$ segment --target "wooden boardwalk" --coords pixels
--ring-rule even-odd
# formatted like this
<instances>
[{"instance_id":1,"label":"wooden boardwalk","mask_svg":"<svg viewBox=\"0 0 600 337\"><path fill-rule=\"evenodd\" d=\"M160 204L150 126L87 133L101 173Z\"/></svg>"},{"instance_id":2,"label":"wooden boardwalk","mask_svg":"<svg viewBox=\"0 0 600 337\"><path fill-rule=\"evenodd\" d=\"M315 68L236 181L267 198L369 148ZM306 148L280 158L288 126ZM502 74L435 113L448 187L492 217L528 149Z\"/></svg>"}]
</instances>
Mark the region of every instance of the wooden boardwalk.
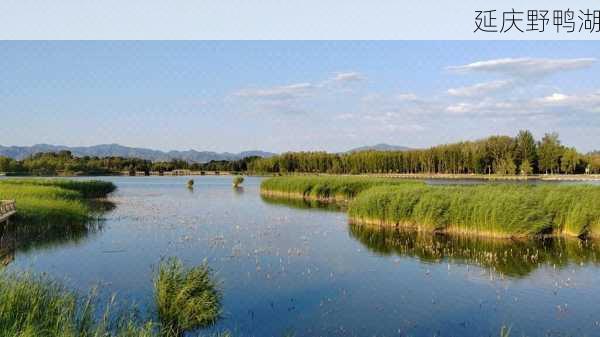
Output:
<instances>
[{"instance_id":1,"label":"wooden boardwalk","mask_svg":"<svg viewBox=\"0 0 600 337\"><path fill-rule=\"evenodd\" d=\"M0 200L0 223L7 221L10 217L16 213L16 204L14 200Z\"/></svg>"}]
</instances>

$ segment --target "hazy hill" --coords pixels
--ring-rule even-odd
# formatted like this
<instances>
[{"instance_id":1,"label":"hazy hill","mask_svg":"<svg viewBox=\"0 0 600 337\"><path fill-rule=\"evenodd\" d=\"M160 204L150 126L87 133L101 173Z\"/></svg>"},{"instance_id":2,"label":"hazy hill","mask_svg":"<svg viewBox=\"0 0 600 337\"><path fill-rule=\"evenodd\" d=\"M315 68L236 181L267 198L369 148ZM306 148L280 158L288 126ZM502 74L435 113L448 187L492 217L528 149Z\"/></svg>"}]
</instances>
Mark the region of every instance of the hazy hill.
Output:
<instances>
[{"instance_id":1,"label":"hazy hill","mask_svg":"<svg viewBox=\"0 0 600 337\"><path fill-rule=\"evenodd\" d=\"M9 157L15 159L22 159L36 153L45 152L55 152L65 150L71 151L76 156L95 156L102 157L111 156L132 157L145 159L155 161L167 161L173 159L179 159L191 162L205 163L214 160L233 160L251 156L269 157L275 154L262 151L246 151L238 153L220 153L209 151L198 151L194 150L178 151L170 151L166 152L152 149L128 147L117 144L105 144L86 147L73 147L58 145L38 144L31 146L4 146L0 145L0 156Z\"/></svg>"},{"instance_id":2,"label":"hazy hill","mask_svg":"<svg viewBox=\"0 0 600 337\"><path fill-rule=\"evenodd\" d=\"M352 152L371 151L375 150L378 151L404 151L411 150L411 148L403 146L392 145L383 143L375 144L377 145L358 147L350 150L347 152Z\"/></svg>"}]
</instances>

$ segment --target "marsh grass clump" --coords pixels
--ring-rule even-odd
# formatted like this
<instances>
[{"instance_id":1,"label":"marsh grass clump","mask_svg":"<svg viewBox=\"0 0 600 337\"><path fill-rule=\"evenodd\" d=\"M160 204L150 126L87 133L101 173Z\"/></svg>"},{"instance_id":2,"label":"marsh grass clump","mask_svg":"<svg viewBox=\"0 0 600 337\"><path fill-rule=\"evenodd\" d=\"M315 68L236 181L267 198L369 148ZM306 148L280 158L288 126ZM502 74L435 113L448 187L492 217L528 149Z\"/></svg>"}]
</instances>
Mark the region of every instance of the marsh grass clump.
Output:
<instances>
[{"instance_id":1,"label":"marsh grass clump","mask_svg":"<svg viewBox=\"0 0 600 337\"><path fill-rule=\"evenodd\" d=\"M233 187L236 188L240 187L240 186L244 181L244 177L240 176L235 176L233 179Z\"/></svg>"},{"instance_id":2,"label":"marsh grass clump","mask_svg":"<svg viewBox=\"0 0 600 337\"><path fill-rule=\"evenodd\" d=\"M174 257L161 262L158 268L154 279L155 299L162 332L166 336L181 336L185 331L212 325L219 317L221 313L221 293L213 277L211 269L205 264L186 269L182 262Z\"/></svg>"},{"instance_id":3,"label":"marsh grass clump","mask_svg":"<svg viewBox=\"0 0 600 337\"><path fill-rule=\"evenodd\" d=\"M421 182L382 178L342 176L285 176L266 179L261 184L261 194L266 195L277 196L289 198L295 198L316 199L327 201L345 202L354 198L361 192L375 186L388 185L420 186L425 184Z\"/></svg>"},{"instance_id":4,"label":"marsh grass clump","mask_svg":"<svg viewBox=\"0 0 600 337\"><path fill-rule=\"evenodd\" d=\"M77 298L57 284L28 275L9 276L4 274L0 274L0 336L4 337L23 336L76 336L78 329L76 316Z\"/></svg>"},{"instance_id":5,"label":"marsh grass clump","mask_svg":"<svg viewBox=\"0 0 600 337\"><path fill-rule=\"evenodd\" d=\"M98 181L77 181L54 179L48 180L36 179L0 180L0 199L16 200L17 212L15 219L19 222L30 224L48 224L52 223L73 224L81 224L93 218L93 210L88 201L92 198L104 197L116 188L113 183Z\"/></svg>"},{"instance_id":6,"label":"marsh grass clump","mask_svg":"<svg viewBox=\"0 0 600 337\"><path fill-rule=\"evenodd\" d=\"M369 189L357 196L349 205L349 215L352 221L391 226L413 227L420 230L503 237L516 237L546 235L565 235L581 237L600 236L600 188L592 186L569 186L547 185L543 186L500 184L487 184L470 186L380 186Z\"/></svg>"},{"instance_id":7,"label":"marsh grass clump","mask_svg":"<svg viewBox=\"0 0 600 337\"><path fill-rule=\"evenodd\" d=\"M99 320L94 319L95 304L93 295L83 298L54 281L30 274L8 274L0 271L0 337L126 337L155 337L155 324L151 322L141 324L130 315L115 318L110 316L110 304L106 306L105 315Z\"/></svg>"},{"instance_id":8,"label":"marsh grass clump","mask_svg":"<svg viewBox=\"0 0 600 337\"><path fill-rule=\"evenodd\" d=\"M13 179L2 181L2 183L14 185L41 186L55 187L71 191L78 192L81 197L86 198L102 198L115 191L117 186L111 182L96 180L81 180L59 179Z\"/></svg>"}]
</instances>

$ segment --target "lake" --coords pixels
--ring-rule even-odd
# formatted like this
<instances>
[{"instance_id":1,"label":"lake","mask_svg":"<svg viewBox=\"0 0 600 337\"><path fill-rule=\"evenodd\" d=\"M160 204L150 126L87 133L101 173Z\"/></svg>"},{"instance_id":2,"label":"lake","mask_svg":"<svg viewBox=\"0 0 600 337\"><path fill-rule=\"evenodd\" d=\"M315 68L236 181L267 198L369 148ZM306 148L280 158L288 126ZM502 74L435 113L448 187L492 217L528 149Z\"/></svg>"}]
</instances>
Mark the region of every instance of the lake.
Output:
<instances>
[{"instance_id":1,"label":"lake","mask_svg":"<svg viewBox=\"0 0 600 337\"><path fill-rule=\"evenodd\" d=\"M105 206L104 220L84 230L23 230L3 234L2 245L17 247L5 258L8 270L44 272L85 294L96 286L103 300L116 293L118 301L137 304L141 315L150 315L152 306L152 272L162 257L178 256L189 266L207 261L216 272L224 293L223 318L212 328L202 331L208 333L228 329L238 336L281 336L290 332L298 336L498 336L502 326L512 326L512 336L600 336L600 242L583 243L579 240L513 241L440 236L392 230L383 231L349 224L345 213L332 206L320 207L302 202L286 202L262 199L258 192L261 178L247 177L242 189L232 189L230 177L196 177L193 191L186 187L187 177L107 177L119 187L110 199L116 207Z\"/></svg>"}]
</instances>

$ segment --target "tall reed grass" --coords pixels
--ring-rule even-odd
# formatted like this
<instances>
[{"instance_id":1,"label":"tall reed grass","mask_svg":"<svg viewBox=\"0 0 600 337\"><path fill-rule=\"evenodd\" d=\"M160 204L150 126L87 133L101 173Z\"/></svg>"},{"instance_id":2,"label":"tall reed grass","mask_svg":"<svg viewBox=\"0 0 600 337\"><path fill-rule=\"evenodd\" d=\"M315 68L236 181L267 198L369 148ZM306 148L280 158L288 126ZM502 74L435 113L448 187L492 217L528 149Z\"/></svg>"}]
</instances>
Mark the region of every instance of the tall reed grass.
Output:
<instances>
[{"instance_id":1,"label":"tall reed grass","mask_svg":"<svg viewBox=\"0 0 600 337\"><path fill-rule=\"evenodd\" d=\"M116 188L113 183L98 181L76 181L55 179L49 180L31 179L0 180L0 199L16 200L17 209L16 220L23 223L32 224L47 224L51 223L74 224L80 224L89 220L92 216L92 210L88 202L89 198L104 197Z\"/></svg>"},{"instance_id":2,"label":"tall reed grass","mask_svg":"<svg viewBox=\"0 0 600 337\"><path fill-rule=\"evenodd\" d=\"M261 185L262 196L285 198L296 198L342 202L349 202L348 211L351 221L358 223L368 223L377 225L410 227L421 231L446 232L501 237L519 237L545 235L562 235L578 237L600 237L600 187L588 185L552 185L494 184L470 185L428 185L423 182L385 178L338 176L290 176L265 179Z\"/></svg>"},{"instance_id":3,"label":"tall reed grass","mask_svg":"<svg viewBox=\"0 0 600 337\"><path fill-rule=\"evenodd\" d=\"M205 264L186 269L181 261L175 258L171 258L161 262L156 273L154 281L155 299L159 319L162 325L161 330L163 335L169 337L182 336L185 331L208 326L216 322L221 313L221 294L213 278L211 269Z\"/></svg>"},{"instance_id":4,"label":"tall reed grass","mask_svg":"<svg viewBox=\"0 0 600 337\"><path fill-rule=\"evenodd\" d=\"M120 317L116 319L112 318L110 312L111 304L108 304L103 316L99 319L94 319L95 303L93 294L86 298L81 298L61 285L46 278L27 274L7 274L0 271L0 337L155 337L155 328L152 322L140 323L129 315Z\"/></svg>"},{"instance_id":5,"label":"tall reed grass","mask_svg":"<svg viewBox=\"0 0 600 337\"><path fill-rule=\"evenodd\" d=\"M600 236L600 187L588 186L570 186L548 185L541 186L506 184L493 184L491 185L459 186L383 186L372 188L358 195L349 205L349 215L353 222L363 222L382 225L413 227L419 230L471 234L504 237L519 237L549 234L582 237L591 237Z\"/></svg>"},{"instance_id":6,"label":"tall reed grass","mask_svg":"<svg viewBox=\"0 0 600 337\"><path fill-rule=\"evenodd\" d=\"M266 179L261 184L261 194L266 195L277 196L291 198L300 198L325 200L341 202L348 201L354 198L361 192L374 186L387 185L420 186L425 184L421 182L400 180L381 178L349 176L286 176Z\"/></svg>"}]
</instances>

